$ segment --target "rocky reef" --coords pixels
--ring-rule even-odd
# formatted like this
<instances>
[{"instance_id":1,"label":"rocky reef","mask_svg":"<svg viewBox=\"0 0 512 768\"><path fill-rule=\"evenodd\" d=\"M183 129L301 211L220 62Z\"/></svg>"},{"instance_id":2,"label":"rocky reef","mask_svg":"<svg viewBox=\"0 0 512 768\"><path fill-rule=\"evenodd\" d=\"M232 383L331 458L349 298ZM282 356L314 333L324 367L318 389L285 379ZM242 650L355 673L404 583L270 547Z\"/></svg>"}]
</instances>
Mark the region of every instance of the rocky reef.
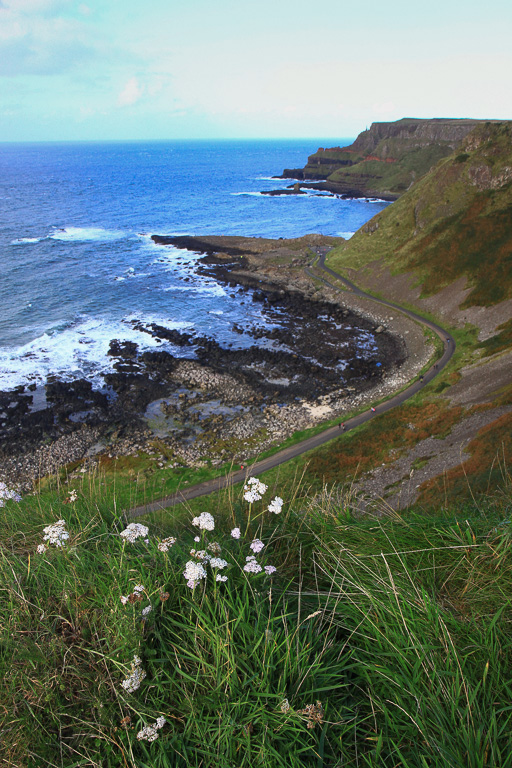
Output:
<instances>
[{"instance_id":1,"label":"rocky reef","mask_svg":"<svg viewBox=\"0 0 512 768\"><path fill-rule=\"evenodd\" d=\"M167 455L179 464L196 465L204 462L243 461L295 432L341 413L351 398L375 387L402 364L408 355L401 338L378 323L327 297L305 275L303 267L311 262L317 248L329 249L333 239L311 236L293 241L246 238L171 238L154 236L155 242L172 244L204 254L197 269L232 289L241 299L260 303L263 321L254 326L232 328L245 342L238 347L222 347L213 337L197 336L154 324L139 327L175 350L140 351L135 343L113 338L109 352L114 362L113 371L104 375L104 387L98 392L88 380L50 381L43 387L0 393L0 477L23 484L54 470L57 465L101 454L124 455L147 449L156 438L167 446Z\"/></svg>"}]
</instances>

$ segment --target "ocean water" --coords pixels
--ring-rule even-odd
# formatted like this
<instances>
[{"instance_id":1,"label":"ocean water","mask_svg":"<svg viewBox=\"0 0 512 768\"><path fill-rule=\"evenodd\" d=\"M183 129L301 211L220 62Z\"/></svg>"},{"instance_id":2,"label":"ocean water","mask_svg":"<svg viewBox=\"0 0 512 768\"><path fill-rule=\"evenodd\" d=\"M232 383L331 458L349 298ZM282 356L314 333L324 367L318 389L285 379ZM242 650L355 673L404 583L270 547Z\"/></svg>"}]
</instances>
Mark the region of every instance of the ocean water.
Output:
<instances>
[{"instance_id":1,"label":"ocean water","mask_svg":"<svg viewBox=\"0 0 512 768\"><path fill-rule=\"evenodd\" d=\"M184 354L133 327L133 321L158 324L216 338L219 342L236 346L249 342L231 330L233 323L257 323L261 318L259 305L196 273L198 255L168 246L156 246L150 238L152 234L237 235L292 238L313 232L349 236L386 205L383 201L345 200L325 195L268 197L260 192L288 186L292 181L271 179L286 167L300 167L325 139L293 141L186 141L142 143L0 144L0 391L24 384L43 384L49 375L67 379L85 376L100 382L102 373L112 369L112 360L107 354L112 338L135 341L141 349L157 347ZM340 138L341 145L351 142Z\"/></svg>"}]
</instances>

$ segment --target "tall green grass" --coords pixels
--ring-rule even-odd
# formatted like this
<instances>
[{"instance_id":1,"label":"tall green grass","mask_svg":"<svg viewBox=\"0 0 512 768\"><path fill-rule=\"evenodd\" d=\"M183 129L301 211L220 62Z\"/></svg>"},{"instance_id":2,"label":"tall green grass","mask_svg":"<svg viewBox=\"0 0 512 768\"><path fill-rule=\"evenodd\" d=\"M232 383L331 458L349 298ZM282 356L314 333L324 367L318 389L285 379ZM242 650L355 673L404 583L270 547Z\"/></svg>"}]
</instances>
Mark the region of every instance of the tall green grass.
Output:
<instances>
[{"instance_id":1,"label":"tall green grass","mask_svg":"<svg viewBox=\"0 0 512 768\"><path fill-rule=\"evenodd\" d=\"M220 767L448 766L512 766L512 665L510 636L511 506L508 491L478 507L441 511L437 517L389 514L382 503L379 517L357 517L357 499L338 491L307 498L296 488L289 489L281 515L269 513L270 492L252 504L228 490L207 508L216 521L214 531L198 530L187 508L174 509L161 527L149 522L149 533L130 544L120 536L126 521L93 485L84 485L75 502L54 501L51 506L8 501L0 511L0 765L22 768L91 766L143 768ZM217 542L227 566L219 572L204 564L208 574L191 589L182 573L193 549L203 549ZM71 537L62 545L38 554L44 527L62 518ZM272 575L244 571L255 537L266 544L255 556L260 565L277 567ZM121 684L132 674L135 656L146 676L131 694ZM137 738L137 734L164 718L153 743ZM158 542L172 533L177 542L166 552L159 550ZM240 528L240 539L230 536L234 527ZM226 582L215 581L215 574L227 575Z\"/></svg>"}]
</instances>

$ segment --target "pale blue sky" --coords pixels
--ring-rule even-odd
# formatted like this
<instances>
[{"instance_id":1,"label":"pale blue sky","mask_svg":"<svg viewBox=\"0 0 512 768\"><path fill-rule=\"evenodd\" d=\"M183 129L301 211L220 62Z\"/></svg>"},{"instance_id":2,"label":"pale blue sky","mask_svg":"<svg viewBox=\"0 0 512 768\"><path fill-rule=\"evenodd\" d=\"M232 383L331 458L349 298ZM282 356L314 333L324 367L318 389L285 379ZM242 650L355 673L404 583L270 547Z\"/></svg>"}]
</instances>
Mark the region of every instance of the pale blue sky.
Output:
<instances>
[{"instance_id":1,"label":"pale blue sky","mask_svg":"<svg viewBox=\"0 0 512 768\"><path fill-rule=\"evenodd\" d=\"M512 4L507 0L474 3L457 0L433 0L420 4L407 0L319 0L67 0L0 0L0 141L207 138L337 137L354 136L374 121L414 117L512 118Z\"/></svg>"}]
</instances>

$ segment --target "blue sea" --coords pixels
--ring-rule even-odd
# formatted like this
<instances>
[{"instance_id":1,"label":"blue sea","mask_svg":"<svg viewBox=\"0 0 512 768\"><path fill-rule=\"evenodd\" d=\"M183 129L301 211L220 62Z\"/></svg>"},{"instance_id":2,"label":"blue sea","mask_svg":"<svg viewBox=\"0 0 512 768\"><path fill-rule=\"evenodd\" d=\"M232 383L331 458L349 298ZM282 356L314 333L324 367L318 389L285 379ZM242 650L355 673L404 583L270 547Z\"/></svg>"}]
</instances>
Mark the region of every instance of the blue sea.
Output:
<instances>
[{"instance_id":1,"label":"blue sea","mask_svg":"<svg viewBox=\"0 0 512 768\"><path fill-rule=\"evenodd\" d=\"M334 144L328 139L266 141L189 141L120 143L0 144L0 301L0 391L24 384L43 384L49 375L67 379L84 376L100 383L102 374L112 369L112 358L106 353L113 338L135 341L141 350L157 346L178 354L184 353L133 327L134 320L216 337L219 342L238 346L245 342L231 329L235 322L257 323L260 318L259 304L243 299L196 271L198 255L169 246L155 246L151 234L232 235L290 238L314 232L348 237L387 204L383 201L343 200L330 195L264 196L261 191L285 187L293 181L273 179L286 168L302 167L319 146ZM352 142L349 138L335 141L343 146Z\"/></svg>"}]
</instances>

